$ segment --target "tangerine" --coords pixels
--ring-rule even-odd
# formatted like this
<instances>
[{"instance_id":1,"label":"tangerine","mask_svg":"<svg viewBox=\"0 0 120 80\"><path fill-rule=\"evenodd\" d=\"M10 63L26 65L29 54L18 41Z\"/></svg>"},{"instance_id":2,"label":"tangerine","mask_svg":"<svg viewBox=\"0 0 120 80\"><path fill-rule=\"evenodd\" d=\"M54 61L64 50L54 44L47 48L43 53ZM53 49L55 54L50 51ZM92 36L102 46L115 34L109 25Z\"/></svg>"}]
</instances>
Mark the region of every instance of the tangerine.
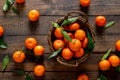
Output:
<instances>
[{"instance_id":1,"label":"tangerine","mask_svg":"<svg viewBox=\"0 0 120 80\"><path fill-rule=\"evenodd\" d=\"M76 23L71 24L69 27L70 30L78 30L80 27L79 23L76 22Z\"/></svg>"},{"instance_id":2,"label":"tangerine","mask_svg":"<svg viewBox=\"0 0 120 80\"><path fill-rule=\"evenodd\" d=\"M16 3L21 4L25 2L25 0L16 0Z\"/></svg>"},{"instance_id":3,"label":"tangerine","mask_svg":"<svg viewBox=\"0 0 120 80\"><path fill-rule=\"evenodd\" d=\"M34 68L34 74L39 77L44 75L45 73L45 67L42 65L36 65Z\"/></svg>"},{"instance_id":4,"label":"tangerine","mask_svg":"<svg viewBox=\"0 0 120 80\"><path fill-rule=\"evenodd\" d=\"M61 28L56 28L54 31L54 36L57 38L63 38L63 35L61 31Z\"/></svg>"},{"instance_id":5,"label":"tangerine","mask_svg":"<svg viewBox=\"0 0 120 80\"><path fill-rule=\"evenodd\" d=\"M68 48L64 48L62 51L62 57L67 60L70 60L73 56L73 52Z\"/></svg>"},{"instance_id":6,"label":"tangerine","mask_svg":"<svg viewBox=\"0 0 120 80\"><path fill-rule=\"evenodd\" d=\"M3 36L4 30L2 26L0 26L0 37Z\"/></svg>"},{"instance_id":7,"label":"tangerine","mask_svg":"<svg viewBox=\"0 0 120 80\"><path fill-rule=\"evenodd\" d=\"M86 36L86 32L82 29L78 29L80 30L76 30L75 33L75 38L80 40L84 40Z\"/></svg>"},{"instance_id":8,"label":"tangerine","mask_svg":"<svg viewBox=\"0 0 120 80\"><path fill-rule=\"evenodd\" d=\"M117 40L115 44L116 50L119 51L120 51L120 40Z\"/></svg>"},{"instance_id":9,"label":"tangerine","mask_svg":"<svg viewBox=\"0 0 120 80\"><path fill-rule=\"evenodd\" d=\"M84 74L81 74L79 75L77 80L89 80L89 79L88 75Z\"/></svg>"},{"instance_id":10,"label":"tangerine","mask_svg":"<svg viewBox=\"0 0 120 80\"><path fill-rule=\"evenodd\" d=\"M96 21L96 25L99 27L104 27L106 23L106 17L104 16L97 16L95 20Z\"/></svg>"},{"instance_id":11,"label":"tangerine","mask_svg":"<svg viewBox=\"0 0 120 80\"><path fill-rule=\"evenodd\" d=\"M87 47L88 43L88 38L86 36L85 38L82 42L82 47L85 48Z\"/></svg>"},{"instance_id":12,"label":"tangerine","mask_svg":"<svg viewBox=\"0 0 120 80\"><path fill-rule=\"evenodd\" d=\"M99 66L100 70L105 71L110 69L110 62L107 60L102 60L99 62Z\"/></svg>"},{"instance_id":13,"label":"tangerine","mask_svg":"<svg viewBox=\"0 0 120 80\"><path fill-rule=\"evenodd\" d=\"M65 45L63 40L58 39L54 41L53 44L54 49L57 50L60 48L63 48L64 46Z\"/></svg>"},{"instance_id":14,"label":"tangerine","mask_svg":"<svg viewBox=\"0 0 120 80\"><path fill-rule=\"evenodd\" d=\"M84 7L88 7L90 4L90 0L80 0L80 5Z\"/></svg>"},{"instance_id":15,"label":"tangerine","mask_svg":"<svg viewBox=\"0 0 120 80\"><path fill-rule=\"evenodd\" d=\"M40 56L44 54L44 47L41 45L37 45L34 49L34 55L36 56Z\"/></svg>"},{"instance_id":16,"label":"tangerine","mask_svg":"<svg viewBox=\"0 0 120 80\"><path fill-rule=\"evenodd\" d=\"M79 51L75 52L74 56L77 58L79 58L83 56L84 54L84 49L82 48L80 48Z\"/></svg>"}]
</instances>

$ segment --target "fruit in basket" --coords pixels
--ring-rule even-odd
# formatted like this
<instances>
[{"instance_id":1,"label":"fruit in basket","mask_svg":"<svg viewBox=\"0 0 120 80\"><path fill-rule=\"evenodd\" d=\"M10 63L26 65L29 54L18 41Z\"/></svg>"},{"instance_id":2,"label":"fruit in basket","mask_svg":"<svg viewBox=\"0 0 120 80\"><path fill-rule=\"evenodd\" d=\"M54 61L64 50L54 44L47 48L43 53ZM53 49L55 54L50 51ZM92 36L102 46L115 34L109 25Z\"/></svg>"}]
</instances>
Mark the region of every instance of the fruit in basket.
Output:
<instances>
[{"instance_id":1,"label":"fruit in basket","mask_svg":"<svg viewBox=\"0 0 120 80\"><path fill-rule=\"evenodd\" d=\"M73 39L71 40L73 41L69 42L69 46L70 50L74 51L74 52L78 51L81 47L81 41L77 39Z\"/></svg>"},{"instance_id":2,"label":"fruit in basket","mask_svg":"<svg viewBox=\"0 0 120 80\"><path fill-rule=\"evenodd\" d=\"M84 48L86 48L88 44L88 38L86 36L85 39L81 41L83 49Z\"/></svg>"},{"instance_id":3,"label":"fruit in basket","mask_svg":"<svg viewBox=\"0 0 120 80\"><path fill-rule=\"evenodd\" d=\"M88 7L90 4L90 0L80 0L80 5L84 7Z\"/></svg>"},{"instance_id":4,"label":"fruit in basket","mask_svg":"<svg viewBox=\"0 0 120 80\"><path fill-rule=\"evenodd\" d=\"M34 74L39 77L43 76L45 73L45 67L42 65L36 65L34 68Z\"/></svg>"},{"instance_id":5,"label":"fruit in basket","mask_svg":"<svg viewBox=\"0 0 120 80\"><path fill-rule=\"evenodd\" d=\"M65 45L63 40L58 39L54 41L53 44L54 49L57 50L60 48L64 48L64 44Z\"/></svg>"},{"instance_id":6,"label":"fruit in basket","mask_svg":"<svg viewBox=\"0 0 120 80\"><path fill-rule=\"evenodd\" d=\"M0 26L0 37L3 36L4 30L2 26Z\"/></svg>"},{"instance_id":7,"label":"fruit in basket","mask_svg":"<svg viewBox=\"0 0 120 80\"><path fill-rule=\"evenodd\" d=\"M35 46L35 47L33 51L34 51L34 55L36 56L40 56L44 54L44 47L42 45L39 45Z\"/></svg>"},{"instance_id":8,"label":"fruit in basket","mask_svg":"<svg viewBox=\"0 0 120 80\"><path fill-rule=\"evenodd\" d=\"M28 19L31 21L37 21L39 18L40 14L38 10L32 9L34 10L30 10L28 14Z\"/></svg>"},{"instance_id":9,"label":"fruit in basket","mask_svg":"<svg viewBox=\"0 0 120 80\"><path fill-rule=\"evenodd\" d=\"M120 60L118 56L115 55L111 55L108 59L112 67L116 67L120 64Z\"/></svg>"},{"instance_id":10,"label":"fruit in basket","mask_svg":"<svg viewBox=\"0 0 120 80\"><path fill-rule=\"evenodd\" d=\"M95 19L96 25L99 27L104 27L106 23L106 17L104 16L97 16Z\"/></svg>"},{"instance_id":11,"label":"fruit in basket","mask_svg":"<svg viewBox=\"0 0 120 80\"><path fill-rule=\"evenodd\" d=\"M15 51L12 56L12 57L15 62L20 63L24 61L25 57L25 53L22 51Z\"/></svg>"},{"instance_id":12,"label":"fruit in basket","mask_svg":"<svg viewBox=\"0 0 120 80\"><path fill-rule=\"evenodd\" d=\"M25 40L25 44L26 48L30 49L34 49L34 48L37 44L37 40L35 38L31 37L30 37Z\"/></svg>"},{"instance_id":13,"label":"fruit in basket","mask_svg":"<svg viewBox=\"0 0 120 80\"><path fill-rule=\"evenodd\" d=\"M86 36L86 32L82 29L78 29L80 30L76 30L75 33L75 38L80 40L84 40Z\"/></svg>"},{"instance_id":14,"label":"fruit in basket","mask_svg":"<svg viewBox=\"0 0 120 80\"><path fill-rule=\"evenodd\" d=\"M61 28L56 28L54 31L54 36L57 38L63 38L63 35L61 31Z\"/></svg>"},{"instance_id":15,"label":"fruit in basket","mask_svg":"<svg viewBox=\"0 0 120 80\"><path fill-rule=\"evenodd\" d=\"M73 52L68 48L64 48L62 51L62 57L66 60L70 60L73 56Z\"/></svg>"},{"instance_id":16,"label":"fruit in basket","mask_svg":"<svg viewBox=\"0 0 120 80\"><path fill-rule=\"evenodd\" d=\"M89 79L88 75L83 73L84 74L80 74L77 79L78 80L89 80Z\"/></svg>"},{"instance_id":17,"label":"fruit in basket","mask_svg":"<svg viewBox=\"0 0 120 80\"><path fill-rule=\"evenodd\" d=\"M74 35L73 34L69 32L68 34L72 40L73 38L74 40ZM65 38L64 37L64 42L66 43L70 42Z\"/></svg>"},{"instance_id":18,"label":"fruit in basket","mask_svg":"<svg viewBox=\"0 0 120 80\"><path fill-rule=\"evenodd\" d=\"M25 0L16 0L16 3L21 4L25 2Z\"/></svg>"},{"instance_id":19,"label":"fruit in basket","mask_svg":"<svg viewBox=\"0 0 120 80\"><path fill-rule=\"evenodd\" d=\"M80 48L79 51L75 52L74 55L77 59L78 58L82 57L85 53L84 54L84 49L82 48Z\"/></svg>"},{"instance_id":20,"label":"fruit in basket","mask_svg":"<svg viewBox=\"0 0 120 80\"><path fill-rule=\"evenodd\" d=\"M69 27L70 30L78 30L80 27L79 23L75 22L76 23L71 24Z\"/></svg>"},{"instance_id":21,"label":"fruit in basket","mask_svg":"<svg viewBox=\"0 0 120 80\"><path fill-rule=\"evenodd\" d=\"M110 62L107 60L102 60L99 62L99 66L100 70L105 71L110 69Z\"/></svg>"},{"instance_id":22,"label":"fruit in basket","mask_svg":"<svg viewBox=\"0 0 120 80\"><path fill-rule=\"evenodd\" d=\"M117 40L115 44L116 50L119 51L120 51L120 40Z\"/></svg>"}]
</instances>

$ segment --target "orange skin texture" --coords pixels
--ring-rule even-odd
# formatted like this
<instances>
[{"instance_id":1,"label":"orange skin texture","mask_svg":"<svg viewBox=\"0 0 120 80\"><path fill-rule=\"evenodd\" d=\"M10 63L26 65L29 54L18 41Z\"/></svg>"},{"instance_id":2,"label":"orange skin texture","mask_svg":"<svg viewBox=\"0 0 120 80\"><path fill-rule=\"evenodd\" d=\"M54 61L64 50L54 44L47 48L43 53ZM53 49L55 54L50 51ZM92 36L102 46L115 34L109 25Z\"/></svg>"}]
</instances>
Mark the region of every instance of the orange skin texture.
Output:
<instances>
[{"instance_id":1,"label":"orange skin texture","mask_svg":"<svg viewBox=\"0 0 120 80\"><path fill-rule=\"evenodd\" d=\"M39 56L43 55L45 50L43 46L41 45L37 45L34 49L34 54L35 56Z\"/></svg>"},{"instance_id":2,"label":"orange skin texture","mask_svg":"<svg viewBox=\"0 0 120 80\"><path fill-rule=\"evenodd\" d=\"M86 36L85 38L82 42L82 47L85 48L87 47L88 43L88 38Z\"/></svg>"},{"instance_id":3,"label":"orange skin texture","mask_svg":"<svg viewBox=\"0 0 120 80\"><path fill-rule=\"evenodd\" d=\"M45 67L42 65L36 65L34 68L34 74L39 77L43 76L45 73Z\"/></svg>"},{"instance_id":4,"label":"orange skin texture","mask_svg":"<svg viewBox=\"0 0 120 80\"><path fill-rule=\"evenodd\" d=\"M113 55L108 58L108 59L110 63L112 66L112 67L116 67L120 64L120 60L118 56L114 55Z\"/></svg>"},{"instance_id":5,"label":"orange skin texture","mask_svg":"<svg viewBox=\"0 0 120 80\"><path fill-rule=\"evenodd\" d=\"M99 66L100 70L105 71L110 69L110 62L107 60L102 60L99 62Z\"/></svg>"},{"instance_id":6,"label":"orange skin texture","mask_svg":"<svg viewBox=\"0 0 120 80\"><path fill-rule=\"evenodd\" d=\"M75 38L80 40L84 40L86 36L86 34L84 30L82 29L78 29L80 30L76 30L75 34Z\"/></svg>"},{"instance_id":7,"label":"orange skin texture","mask_svg":"<svg viewBox=\"0 0 120 80\"><path fill-rule=\"evenodd\" d=\"M69 28L71 30L77 30L81 27L80 26L78 23L74 23L70 25Z\"/></svg>"},{"instance_id":8,"label":"orange skin texture","mask_svg":"<svg viewBox=\"0 0 120 80\"><path fill-rule=\"evenodd\" d=\"M0 37L3 36L4 30L2 26L0 26Z\"/></svg>"},{"instance_id":9,"label":"orange skin texture","mask_svg":"<svg viewBox=\"0 0 120 80\"><path fill-rule=\"evenodd\" d=\"M17 63L22 63L25 59L25 54L21 51L15 51L12 56L13 60Z\"/></svg>"},{"instance_id":10,"label":"orange skin texture","mask_svg":"<svg viewBox=\"0 0 120 80\"><path fill-rule=\"evenodd\" d=\"M70 60L73 56L73 52L68 48L64 48L62 51L62 57L66 60Z\"/></svg>"},{"instance_id":11,"label":"orange skin texture","mask_svg":"<svg viewBox=\"0 0 120 80\"><path fill-rule=\"evenodd\" d=\"M69 47L72 51L76 52L77 50L78 52L81 47L81 41L77 39L72 39L72 42L69 42Z\"/></svg>"},{"instance_id":12,"label":"orange skin texture","mask_svg":"<svg viewBox=\"0 0 120 80\"><path fill-rule=\"evenodd\" d=\"M38 10L32 9L34 10L30 10L28 14L28 19L31 21L37 21L39 18L40 14Z\"/></svg>"},{"instance_id":13,"label":"orange skin texture","mask_svg":"<svg viewBox=\"0 0 120 80\"><path fill-rule=\"evenodd\" d=\"M25 44L26 48L30 49L34 49L34 48L37 44L37 42L35 38L30 37L25 40Z\"/></svg>"},{"instance_id":14,"label":"orange skin texture","mask_svg":"<svg viewBox=\"0 0 120 80\"><path fill-rule=\"evenodd\" d=\"M63 38L63 35L61 31L61 28L56 28L54 31L54 36L57 38Z\"/></svg>"},{"instance_id":15,"label":"orange skin texture","mask_svg":"<svg viewBox=\"0 0 120 80\"><path fill-rule=\"evenodd\" d=\"M16 0L16 3L21 4L25 2L25 0Z\"/></svg>"},{"instance_id":16,"label":"orange skin texture","mask_svg":"<svg viewBox=\"0 0 120 80\"><path fill-rule=\"evenodd\" d=\"M82 48L80 48L79 51L75 52L74 56L77 58L81 58L84 54L84 49Z\"/></svg>"},{"instance_id":17,"label":"orange skin texture","mask_svg":"<svg viewBox=\"0 0 120 80\"><path fill-rule=\"evenodd\" d=\"M116 50L119 51L120 51L120 40L117 40L115 44Z\"/></svg>"},{"instance_id":18,"label":"orange skin texture","mask_svg":"<svg viewBox=\"0 0 120 80\"><path fill-rule=\"evenodd\" d=\"M88 7L90 4L90 0L80 0L80 5L84 7Z\"/></svg>"},{"instance_id":19,"label":"orange skin texture","mask_svg":"<svg viewBox=\"0 0 120 80\"><path fill-rule=\"evenodd\" d=\"M104 27L106 23L106 17L104 16L97 16L95 20L96 21L96 25L99 27Z\"/></svg>"},{"instance_id":20,"label":"orange skin texture","mask_svg":"<svg viewBox=\"0 0 120 80\"><path fill-rule=\"evenodd\" d=\"M65 45L63 40L58 39L54 41L53 44L54 49L57 50L60 48L64 48L64 44Z\"/></svg>"},{"instance_id":21,"label":"orange skin texture","mask_svg":"<svg viewBox=\"0 0 120 80\"><path fill-rule=\"evenodd\" d=\"M81 74L79 75L77 80L89 80L89 79L88 75L84 74Z\"/></svg>"}]
</instances>

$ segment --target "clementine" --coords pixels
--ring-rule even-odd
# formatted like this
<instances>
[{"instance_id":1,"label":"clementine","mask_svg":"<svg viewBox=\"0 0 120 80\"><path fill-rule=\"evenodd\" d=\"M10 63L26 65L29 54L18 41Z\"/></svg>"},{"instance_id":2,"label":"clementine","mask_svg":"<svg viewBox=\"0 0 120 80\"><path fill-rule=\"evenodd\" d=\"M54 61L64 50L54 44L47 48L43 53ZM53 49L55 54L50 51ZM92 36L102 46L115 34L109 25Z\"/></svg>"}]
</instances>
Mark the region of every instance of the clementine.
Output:
<instances>
[{"instance_id":1,"label":"clementine","mask_svg":"<svg viewBox=\"0 0 120 80\"><path fill-rule=\"evenodd\" d=\"M87 47L88 43L88 38L86 36L85 38L82 42L82 47L85 48Z\"/></svg>"},{"instance_id":2,"label":"clementine","mask_svg":"<svg viewBox=\"0 0 120 80\"><path fill-rule=\"evenodd\" d=\"M36 65L34 68L34 74L39 77L44 75L45 73L45 67L42 65Z\"/></svg>"},{"instance_id":3,"label":"clementine","mask_svg":"<svg viewBox=\"0 0 120 80\"><path fill-rule=\"evenodd\" d=\"M69 27L70 30L78 30L80 27L79 23L76 22L76 23L71 24Z\"/></svg>"},{"instance_id":4,"label":"clementine","mask_svg":"<svg viewBox=\"0 0 120 80\"><path fill-rule=\"evenodd\" d=\"M32 9L34 10L30 10L28 14L28 19L31 21L37 21L39 18L40 14L38 10Z\"/></svg>"},{"instance_id":5,"label":"clementine","mask_svg":"<svg viewBox=\"0 0 120 80\"><path fill-rule=\"evenodd\" d=\"M37 45L34 49L34 55L36 56L40 56L44 54L44 47L41 45Z\"/></svg>"},{"instance_id":6,"label":"clementine","mask_svg":"<svg viewBox=\"0 0 120 80\"><path fill-rule=\"evenodd\" d=\"M75 33L75 38L80 40L84 40L86 36L86 32L82 29L78 29L80 30L76 30Z\"/></svg>"},{"instance_id":7,"label":"clementine","mask_svg":"<svg viewBox=\"0 0 120 80\"><path fill-rule=\"evenodd\" d=\"M104 16L97 16L95 20L96 21L96 25L99 27L104 27L106 23L106 17Z\"/></svg>"},{"instance_id":8,"label":"clementine","mask_svg":"<svg viewBox=\"0 0 120 80\"><path fill-rule=\"evenodd\" d=\"M120 51L120 40L117 40L115 44L116 50L119 51Z\"/></svg>"},{"instance_id":9,"label":"clementine","mask_svg":"<svg viewBox=\"0 0 120 80\"><path fill-rule=\"evenodd\" d=\"M77 80L89 80L89 79L88 75L83 73L84 74L81 74L79 75Z\"/></svg>"},{"instance_id":10,"label":"clementine","mask_svg":"<svg viewBox=\"0 0 120 80\"><path fill-rule=\"evenodd\" d=\"M25 40L25 44L26 48L30 49L34 49L34 48L37 44L37 40L34 38L30 37Z\"/></svg>"},{"instance_id":11,"label":"clementine","mask_svg":"<svg viewBox=\"0 0 120 80\"><path fill-rule=\"evenodd\" d=\"M110 62L107 60L102 60L99 62L99 66L100 70L105 71L110 69Z\"/></svg>"},{"instance_id":12,"label":"clementine","mask_svg":"<svg viewBox=\"0 0 120 80\"><path fill-rule=\"evenodd\" d=\"M16 51L14 52L12 57L15 62L20 63L24 61L25 57L25 53L22 51Z\"/></svg>"},{"instance_id":13,"label":"clementine","mask_svg":"<svg viewBox=\"0 0 120 80\"><path fill-rule=\"evenodd\" d=\"M54 31L54 36L57 38L63 38L63 35L61 31L61 28L56 28Z\"/></svg>"},{"instance_id":14,"label":"clementine","mask_svg":"<svg viewBox=\"0 0 120 80\"><path fill-rule=\"evenodd\" d=\"M3 36L4 30L4 29L1 25L0 27L0 37Z\"/></svg>"},{"instance_id":15,"label":"clementine","mask_svg":"<svg viewBox=\"0 0 120 80\"><path fill-rule=\"evenodd\" d=\"M90 0L80 0L80 5L84 7L88 7L90 4Z\"/></svg>"},{"instance_id":16,"label":"clementine","mask_svg":"<svg viewBox=\"0 0 120 80\"><path fill-rule=\"evenodd\" d=\"M25 2L25 0L16 0L16 3L21 4Z\"/></svg>"},{"instance_id":17,"label":"clementine","mask_svg":"<svg viewBox=\"0 0 120 80\"><path fill-rule=\"evenodd\" d=\"M82 48L80 48L79 51L75 52L74 56L77 58L79 58L83 56L84 54L84 49Z\"/></svg>"},{"instance_id":18,"label":"clementine","mask_svg":"<svg viewBox=\"0 0 120 80\"><path fill-rule=\"evenodd\" d=\"M54 41L53 44L54 49L57 50L60 48L64 48L64 44L65 45L63 40L58 39Z\"/></svg>"},{"instance_id":19,"label":"clementine","mask_svg":"<svg viewBox=\"0 0 120 80\"><path fill-rule=\"evenodd\" d=\"M73 56L73 52L68 48L64 48L62 51L62 57L67 60L70 60Z\"/></svg>"}]
</instances>

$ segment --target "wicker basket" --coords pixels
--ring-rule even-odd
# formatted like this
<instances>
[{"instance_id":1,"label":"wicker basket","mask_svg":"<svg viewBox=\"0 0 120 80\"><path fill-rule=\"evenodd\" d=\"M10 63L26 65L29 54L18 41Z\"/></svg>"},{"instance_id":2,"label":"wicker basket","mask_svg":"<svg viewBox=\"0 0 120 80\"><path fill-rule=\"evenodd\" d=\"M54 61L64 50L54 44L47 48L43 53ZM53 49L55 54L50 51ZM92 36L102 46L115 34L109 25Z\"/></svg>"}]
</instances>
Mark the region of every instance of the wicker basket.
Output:
<instances>
[{"instance_id":1,"label":"wicker basket","mask_svg":"<svg viewBox=\"0 0 120 80\"><path fill-rule=\"evenodd\" d=\"M89 25L88 20L86 14L80 11L74 11L76 12L71 12L69 13L65 16L55 21L56 22L59 24L61 24L65 18L66 19L72 17L79 17L77 21L83 26L87 29L85 30L88 30L92 36L94 42L96 41L94 40L95 34L93 28ZM88 57L89 56L91 52L89 53L88 53L81 57L82 58L67 60L63 59L59 54L56 58L59 63L69 66L72 66L77 67L79 64L80 63L84 62ZM54 35L53 34L53 30L56 29L52 26L53 27L50 27L48 34L47 41L48 39L49 50L50 48L51 52L54 52L55 51L52 44L54 39L55 39Z\"/></svg>"}]
</instances>

